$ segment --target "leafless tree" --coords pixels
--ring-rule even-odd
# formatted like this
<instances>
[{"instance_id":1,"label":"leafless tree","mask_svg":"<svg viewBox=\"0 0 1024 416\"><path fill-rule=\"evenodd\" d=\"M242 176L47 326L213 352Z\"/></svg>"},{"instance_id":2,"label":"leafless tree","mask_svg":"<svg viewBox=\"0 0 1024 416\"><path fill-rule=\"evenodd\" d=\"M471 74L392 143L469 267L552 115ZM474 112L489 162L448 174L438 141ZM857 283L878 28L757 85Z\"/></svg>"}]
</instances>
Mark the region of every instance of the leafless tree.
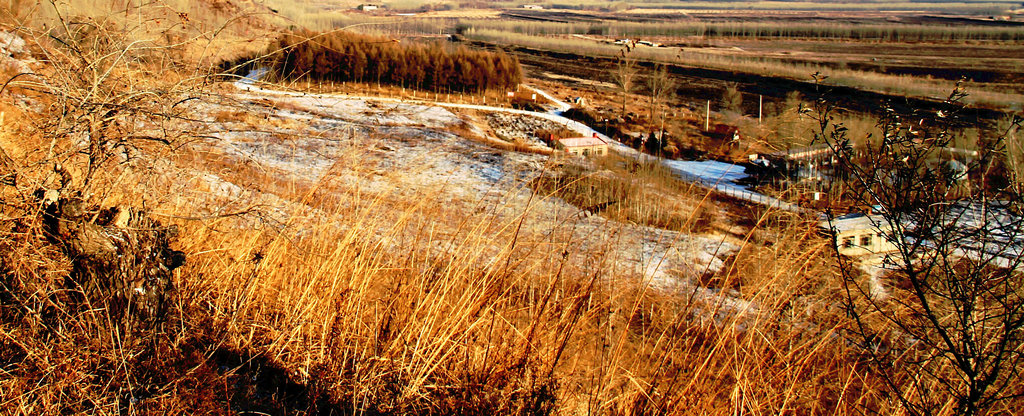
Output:
<instances>
[{"instance_id":1,"label":"leafless tree","mask_svg":"<svg viewBox=\"0 0 1024 416\"><path fill-rule=\"evenodd\" d=\"M834 122L835 108L823 97L805 112L818 121L816 139L829 145L838 161L837 171L845 172L844 198L858 207L874 207L879 230L893 249L882 262L883 290L851 259L839 256L845 292L845 308L851 320L847 335L888 389L889 397L909 414L925 416L951 410L960 415L975 415L1023 396L1021 374L1024 357L1024 279L1021 272L1021 255L1024 251L1024 201L1017 185L1024 179L1004 166L1006 157L1005 134L1020 125L1019 117L994 140L976 149L978 155L954 164L948 156L954 128L966 122L959 117L964 92L958 86L940 111L919 111L901 114L891 108L883 108L876 137L850 138L844 125Z\"/></svg>"},{"instance_id":2,"label":"leafless tree","mask_svg":"<svg viewBox=\"0 0 1024 416\"><path fill-rule=\"evenodd\" d=\"M659 65L646 80L647 87L650 94L649 99L650 120L652 129L657 121L656 116L659 116L658 111L660 110L660 126L659 130L664 134L665 120L665 116L661 106L673 93L675 88L675 82L668 73L667 68L663 65Z\"/></svg>"},{"instance_id":3,"label":"leafless tree","mask_svg":"<svg viewBox=\"0 0 1024 416\"><path fill-rule=\"evenodd\" d=\"M48 150L32 156L19 165L25 169L47 165L53 172L20 182L9 158L0 157L10 173L0 171L6 185L14 186L20 195L34 195L27 211L40 216L44 236L57 245L72 262L68 291L79 294L68 305L96 315L99 328L109 324L132 328L147 328L163 319L172 287L171 271L183 263L185 255L168 247L175 234L173 227L163 227L141 210L128 206L98 206L119 185L100 173L146 169L139 157L143 152L169 150L191 134L189 113L180 104L200 95L203 77L151 76L160 69L164 53L180 45L131 38L134 29L126 29L112 18L85 18L65 15L61 3L51 2L37 7L49 7L57 17L49 28L18 27L16 35L29 38L48 67L36 73L22 72L2 82L0 92L11 90L32 91L45 106L30 123L38 135L49 140Z\"/></svg>"},{"instance_id":4,"label":"leafless tree","mask_svg":"<svg viewBox=\"0 0 1024 416\"><path fill-rule=\"evenodd\" d=\"M628 94L632 91L637 73L636 60L623 51L618 60L616 68L612 74L613 78L613 82L617 85L622 96L622 115L625 116L626 112L626 105Z\"/></svg>"},{"instance_id":5,"label":"leafless tree","mask_svg":"<svg viewBox=\"0 0 1024 416\"><path fill-rule=\"evenodd\" d=\"M735 83L728 83L725 89L722 98L723 110L733 113L737 115L742 114L742 94L739 89L739 86Z\"/></svg>"}]
</instances>

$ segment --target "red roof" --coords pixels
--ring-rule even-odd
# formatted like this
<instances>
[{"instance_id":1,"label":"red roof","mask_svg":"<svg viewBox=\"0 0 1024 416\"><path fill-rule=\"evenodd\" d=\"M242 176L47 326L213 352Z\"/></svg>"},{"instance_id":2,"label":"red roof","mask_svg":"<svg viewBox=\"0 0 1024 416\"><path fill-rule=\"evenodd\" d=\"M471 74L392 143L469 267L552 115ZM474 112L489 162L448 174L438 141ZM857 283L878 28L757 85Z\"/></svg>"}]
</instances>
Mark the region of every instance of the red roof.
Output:
<instances>
[{"instance_id":1,"label":"red roof","mask_svg":"<svg viewBox=\"0 0 1024 416\"><path fill-rule=\"evenodd\" d=\"M570 138L560 139L559 142L561 145L567 148L576 147L590 147L594 146L607 145L607 143L600 138L592 137L577 137L575 138Z\"/></svg>"}]
</instances>

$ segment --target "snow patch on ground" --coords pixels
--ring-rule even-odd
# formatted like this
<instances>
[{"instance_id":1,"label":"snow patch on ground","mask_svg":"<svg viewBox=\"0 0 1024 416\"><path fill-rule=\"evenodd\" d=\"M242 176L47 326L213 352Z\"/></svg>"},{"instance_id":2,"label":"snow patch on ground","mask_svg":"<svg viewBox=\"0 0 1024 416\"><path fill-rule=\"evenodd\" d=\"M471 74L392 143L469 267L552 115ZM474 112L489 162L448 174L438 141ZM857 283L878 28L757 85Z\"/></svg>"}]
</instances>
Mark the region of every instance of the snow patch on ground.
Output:
<instances>
[{"instance_id":1,"label":"snow patch on ground","mask_svg":"<svg viewBox=\"0 0 1024 416\"><path fill-rule=\"evenodd\" d=\"M680 171L712 183L734 183L742 179L747 177L742 166L710 160L700 161L668 160L664 160L664 164L674 170Z\"/></svg>"},{"instance_id":2,"label":"snow patch on ground","mask_svg":"<svg viewBox=\"0 0 1024 416\"><path fill-rule=\"evenodd\" d=\"M749 190L745 187L735 182L747 177L742 166L710 160L702 161L664 160L663 164L682 180L697 184L703 187L715 190L730 196L774 208L795 212L808 212L797 205Z\"/></svg>"},{"instance_id":3,"label":"snow patch on ground","mask_svg":"<svg viewBox=\"0 0 1024 416\"><path fill-rule=\"evenodd\" d=\"M348 121L377 126L416 126L432 128L442 128L463 123L462 119L450 111L444 108L413 103L391 102L381 102L341 96L310 94L293 94L273 98L280 103L287 103L289 107ZM250 99L264 98L264 94L241 93L241 98Z\"/></svg>"},{"instance_id":4,"label":"snow patch on ground","mask_svg":"<svg viewBox=\"0 0 1024 416\"><path fill-rule=\"evenodd\" d=\"M701 276L720 272L725 264L724 259L738 251L739 247L722 239L652 229L648 229L644 232L650 236L642 241L638 251L641 256L643 277L653 287L664 290L671 290L680 280L692 281Z\"/></svg>"},{"instance_id":5,"label":"snow patch on ground","mask_svg":"<svg viewBox=\"0 0 1024 416\"><path fill-rule=\"evenodd\" d=\"M425 200L454 209L465 207L467 216L484 211L493 216L495 228L521 220L522 238L540 241L566 239L573 242L571 260L575 267L597 267L608 276L637 278L657 290L676 291L696 285L697 277L722 270L725 259L739 248L714 237L700 236L610 221L600 216L590 216L562 200L533 194L528 183L545 170L546 156L500 150L460 136L455 131L472 132L467 121L446 108L418 103L364 100L352 97L271 92L259 89L238 93L230 103L194 103L197 114L242 113L247 117L213 124L219 127L194 147L234 164L261 172L282 184L302 183L332 192L344 204L346 195L381 195L407 204ZM316 208L299 206L288 198L230 182L215 171L201 176L202 187L223 198L267 207L269 221L283 223L296 215L306 218L325 217ZM551 122L553 116L511 112L516 117L531 116ZM388 230L377 230L378 236L389 236ZM499 243L486 250L501 250ZM457 222L458 217L437 220Z\"/></svg>"},{"instance_id":6,"label":"snow patch on ground","mask_svg":"<svg viewBox=\"0 0 1024 416\"><path fill-rule=\"evenodd\" d=\"M527 87L546 97L555 104L550 113L544 113L482 105L453 103L434 103L432 107L457 108L529 116L547 120L573 131L584 137L596 136L607 142L613 150L623 155L633 157L642 161L657 160L652 156L641 153L607 136L580 122L563 117L561 113L572 106L542 90L531 87ZM668 162L688 162L664 160L667 166L671 169L682 179L710 189L725 193L736 198L780 209L797 212L806 212L797 205L751 191L730 181L722 181L717 179L713 182L688 173L684 168L689 166L672 167ZM292 97L308 97L308 94L263 89L243 82L236 82L236 86L240 89L261 94L265 96ZM356 97L348 97L352 99L386 103L404 102L404 99ZM316 97L327 99L342 99L346 96L316 95Z\"/></svg>"},{"instance_id":7,"label":"snow patch on ground","mask_svg":"<svg viewBox=\"0 0 1024 416\"><path fill-rule=\"evenodd\" d=\"M221 202L217 210L206 211L197 213L201 216L214 217L227 214L226 209L235 210L251 210L258 215L240 216L241 221L240 226L259 229L267 226L276 227L293 221L297 218L306 218L323 217L324 213L317 209L281 198L272 193L262 192L244 188L224 179L216 174L194 170L190 170L192 179L187 181L189 185L183 192L185 198L204 200L212 198Z\"/></svg>"}]
</instances>

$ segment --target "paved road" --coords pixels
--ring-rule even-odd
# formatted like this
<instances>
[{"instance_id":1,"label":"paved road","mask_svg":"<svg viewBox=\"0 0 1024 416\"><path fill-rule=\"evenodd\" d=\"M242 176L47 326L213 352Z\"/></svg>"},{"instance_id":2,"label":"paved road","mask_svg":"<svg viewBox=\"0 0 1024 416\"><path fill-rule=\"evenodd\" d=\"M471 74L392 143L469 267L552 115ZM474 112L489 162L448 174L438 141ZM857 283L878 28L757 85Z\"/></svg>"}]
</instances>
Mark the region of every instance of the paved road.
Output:
<instances>
[{"instance_id":1,"label":"paved road","mask_svg":"<svg viewBox=\"0 0 1024 416\"><path fill-rule=\"evenodd\" d=\"M525 88L529 89L542 96L553 103L556 108L551 112L558 115L560 115L572 108L572 105L568 103L562 101L545 91L531 86L525 86Z\"/></svg>"}]
</instances>

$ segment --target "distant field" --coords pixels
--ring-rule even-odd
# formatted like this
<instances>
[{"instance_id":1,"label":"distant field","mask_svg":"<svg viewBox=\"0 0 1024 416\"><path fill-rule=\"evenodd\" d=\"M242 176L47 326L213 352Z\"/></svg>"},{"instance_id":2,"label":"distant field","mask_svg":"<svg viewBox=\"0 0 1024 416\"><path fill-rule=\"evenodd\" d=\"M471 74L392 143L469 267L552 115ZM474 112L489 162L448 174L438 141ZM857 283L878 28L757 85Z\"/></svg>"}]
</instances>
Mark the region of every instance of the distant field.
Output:
<instances>
[{"instance_id":1,"label":"distant field","mask_svg":"<svg viewBox=\"0 0 1024 416\"><path fill-rule=\"evenodd\" d=\"M795 7L785 11L729 10L663 14L649 12L623 13L565 10L508 10L502 19L466 19L459 21L459 30L469 39L497 44L596 57L614 58L626 55L638 60L806 81L812 73L828 74L830 84L886 94L931 99L945 98L957 80L966 79L971 102L988 108L1019 109L1024 98L1024 23L977 16L915 12L881 13L876 11L808 12ZM639 39L654 42L655 47L632 44ZM772 8L780 3L755 3L753 7ZM629 47L623 44L619 39L631 39ZM884 7L900 8L899 2Z\"/></svg>"},{"instance_id":2,"label":"distant field","mask_svg":"<svg viewBox=\"0 0 1024 416\"><path fill-rule=\"evenodd\" d=\"M504 31L533 35L561 35L580 34L619 37L689 37L696 36L709 38L786 39L821 39L872 40L886 42L953 42L975 40L998 41L1024 41L1024 24L1000 26L973 24L956 25L930 24L909 24L898 22L883 22L851 23L839 21L815 21L810 19L802 21L744 21L740 20L724 21L686 20L647 22L602 20L585 22L559 16L563 21L503 20L492 19L462 21L463 25L474 28ZM516 14L509 16L538 17L545 16L540 14L522 15Z\"/></svg>"},{"instance_id":3,"label":"distant field","mask_svg":"<svg viewBox=\"0 0 1024 416\"><path fill-rule=\"evenodd\" d=\"M953 89L954 81L910 75L893 75L876 72L835 67L813 62L791 62L773 57L752 55L736 55L706 51L700 48L634 48L630 54L635 59L763 75L798 80L808 80L811 73L820 72L829 75L828 83L882 93L936 99L946 96ZM468 30L465 35L470 39L500 44L523 46L554 51L564 51L587 56L616 57L624 50L618 45L585 39L534 36L487 30ZM973 103L996 108L1019 107L1024 97L1019 93L1006 93L1007 86L995 86L987 87L981 83L968 83L968 87L972 92L969 100Z\"/></svg>"},{"instance_id":4,"label":"distant field","mask_svg":"<svg viewBox=\"0 0 1024 416\"><path fill-rule=\"evenodd\" d=\"M600 0L550 1L535 2L526 0L514 1L398 0L382 2L391 12L431 12L450 17L479 17L479 10L519 9L526 4L540 5L546 9L563 10L601 10L636 15L662 14L715 13L741 11L752 11L777 13L796 12L838 12L907 11L937 13L950 13L974 15L997 15L1022 7L1018 1L960 2L953 1L915 2L866 2L862 3L798 1L762 1L750 2L728 1L641 1L629 2ZM307 0L288 1L284 0L266 0L262 3L297 21L307 20L323 22L335 12L352 10L364 1L356 0L327 0L323 1Z\"/></svg>"},{"instance_id":5,"label":"distant field","mask_svg":"<svg viewBox=\"0 0 1024 416\"><path fill-rule=\"evenodd\" d=\"M992 16L1006 16L1020 2L934 2L854 3L772 2L638 2L630 4L594 1L541 3L545 10L529 10L518 7L527 2L504 2L477 4L412 0L385 4L391 9L365 13L352 10L356 2L337 1L329 2L267 0L267 4L300 26L321 30L339 29L399 38L461 34L468 40L611 59L624 53L623 46L612 43L621 38L653 41L663 46L630 48L630 56L640 60L806 81L815 71L829 75L829 83L880 93L932 99L946 96L957 80L966 79L972 103L993 109L1019 109L1024 101L1024 22L1005 21ZM396 13L413 10L414 16Z\"/></svg>"},{"instance_id":6,"label":"distant field","mask_svg":"<svg viewBox=\"0 0 1024 416\"><path fill-rule=\"evenodd\" d=\"M780 10L846 11L900 10L905 11L935 11L965 13L977 13L981 14L998 12L1016 7L1021 3L1014 1L972 2L865 2L858 3L850 2L779 1L762 1L742 2L720 1L678 1L674 2L658 1L646 2L630 2L634 10L653 9L676 10L682 9L691 10L765 10L769 11ZM555 2L552 6L573 4L576 2ZM579 4L593 4L582 0ZM609 2L592 2L596 3L611 3Z\"/></svg>"},{"instance_id":7,"label":"distant field","mask_svg":"<svg viewBox=\"0 0 1024 416\"><path fill-rule=\"evenodd\" d=\"M524 4L538 4L548 9L589 10L611 10L630 13L649 13L653 12L676 13L707 10L712 11L747 10L771 11L917 11L972 14L981 15L998 13L1019 7L1020 2L1015 1L968 2L944 1L922 2L887 2L875 1L855 3L851 2L791 1L673 1L656 0L652 1L633 1L629 2L594 0L544 1L540 2L520 1L496 2L484 3L492 7L501 8L518 7ZM423 3L436 3L431 0ZM481 3L473 3L474 7Z\"/></svg>"}]
</instances>

